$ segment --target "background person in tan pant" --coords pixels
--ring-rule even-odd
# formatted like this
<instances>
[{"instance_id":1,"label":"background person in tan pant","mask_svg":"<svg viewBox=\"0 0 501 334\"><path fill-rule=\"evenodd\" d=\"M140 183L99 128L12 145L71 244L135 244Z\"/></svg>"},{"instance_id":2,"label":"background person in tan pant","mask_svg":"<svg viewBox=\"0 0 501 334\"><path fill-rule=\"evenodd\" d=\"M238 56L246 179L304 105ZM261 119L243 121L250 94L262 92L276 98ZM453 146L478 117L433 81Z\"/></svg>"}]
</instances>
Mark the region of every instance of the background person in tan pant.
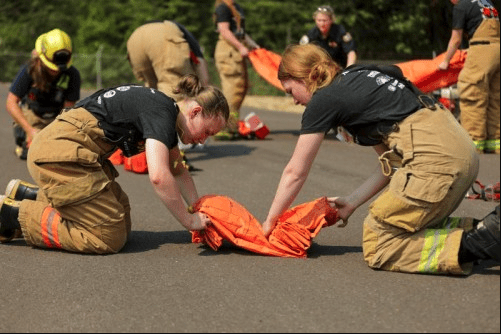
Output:
<instances>
[{"instance_id":1,"label":"background person in tan pant","mask_svg":"<svg viewBox=\"0 0 501 334\"><path fill-rule=\"evenodd\" d=\"M135 77L140 81L144 81L146 86L157 89L169 96L173 96L173 88L175 88L180 78L187 74L196 74L200 79L204 86L210 83L207 63L198 42L192 34L181 24L171 21L161 21L149 22L139 27L132 33L127 42L128 57Z\"/></svg>"},{"instance_id":2,"label":"background person in tan pant","mask_svg":"<svg viewBox=\"0 0 501 334\"><path fill-rule=\"evenodd\" d=\"M77 103L75 107L64 111L48 126L35 137L28 155L28 169L37 186L18 181L10 182L5 196L0 196L0 242L8 242L18 235L19 229L28 245L83 253L106 254L119 252L126 243L131 229L130 203L127 196L115 180L118 174L108 158L119 146L127 157L145 150L149 168L149 179L156 193L174 217L188 230L203 230L210 219L202 214L194 214L190 207L199 197L191 175L183 165L178 146L178 137L184 144L201 142L224 127L229 115L229 108L221 91L211 86L202 86L196 76L190 75L181 79L176 92L180 96L177 102L156 89L132 85L121 86L99 91Z\"/></svg>"},{"instance_id":3,"label":"background person in tan pant","mask_svg":"<svg viewBox=\"0 0 501 334\"><path fill-rule=\"evenodd\" d=\"M379 157L380 164L369 179L347 197L333 197L328 199L338 210L338 216L345 224L356 209L383 190L380 196L372 202L363 227L363 246L364 258L370 268L411 273L466 274L470 272L472 261L478 259L500 260L499 210L481 223L472 219L448 217L457 207L476 178L480 161L468 135L451 113L420 92L404 77L398 67L356 66L344 71L336 64L325 50L313 44L288 46L284 53L278 75L286 92L292 95L295 102L306 106L302 119L302 127L295 150L281 177L276 194L263 227L265 234L270 234L278 217L292 204L307 178L324 137L332 128L343 127L346 138L365 146L372 146Z\"/></svg>"},{"instance_id":4,"label":"background person in tan pant","mask_svg":"<svg viewBox=\"0 0 501 334\"><path fill-rule=\"evenodd\" d=\"M249 86L246 59L249 54L249 47L251 50L260 47L250 37L245 30L245 17L243 9L239 4L232 0L216 0L214 18L219 36L215 51L214 57L221 81L222 90L228 101L230 108L230 121L228 127L216 135L214 139L225 140L238 139L238 130L237 126L240 115L240 110Z\"/></svg>"},{"instance_id":5,"label":"background person in tan pant","mask_svg":"<svg viewBox=\"0 0 501 334\"><path fill-rule=\"evenodd\" d=\"M463 0L450 0L454 4L452 33L444 61L439 65L439 69L446 70L452 57L461 44L464 32L469 40L469 49L465 65L458 78L458 86L460 93L461 124L467 130L475 144L479 153L495 153L499 154L500 150L500 25L498 12L493 6L490 0L469 1Z\"/></svg>"}]
</instances>

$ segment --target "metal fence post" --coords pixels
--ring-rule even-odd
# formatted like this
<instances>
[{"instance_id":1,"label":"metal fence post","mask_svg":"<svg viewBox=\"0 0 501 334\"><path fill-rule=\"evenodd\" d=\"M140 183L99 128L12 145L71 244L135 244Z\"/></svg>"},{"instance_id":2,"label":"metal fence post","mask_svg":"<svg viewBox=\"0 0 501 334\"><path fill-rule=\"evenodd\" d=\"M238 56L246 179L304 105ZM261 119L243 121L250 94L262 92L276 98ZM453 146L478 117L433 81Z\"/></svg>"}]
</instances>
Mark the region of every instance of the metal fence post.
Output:
<instances>
[{"instance_id":1,"label":"metal fence post","mask_svg":"<svg viewBox=\"0 0 501 334\"><path fill-rule=\"evenodd\" d=\"M98 49L97 53L96 54L96 86L97 90L101 89L102 87L102 79L101 75L102 61L101 63L103 48L104 50L104 46L105 45L101 44Z\"/></svg>"}]
</instances>

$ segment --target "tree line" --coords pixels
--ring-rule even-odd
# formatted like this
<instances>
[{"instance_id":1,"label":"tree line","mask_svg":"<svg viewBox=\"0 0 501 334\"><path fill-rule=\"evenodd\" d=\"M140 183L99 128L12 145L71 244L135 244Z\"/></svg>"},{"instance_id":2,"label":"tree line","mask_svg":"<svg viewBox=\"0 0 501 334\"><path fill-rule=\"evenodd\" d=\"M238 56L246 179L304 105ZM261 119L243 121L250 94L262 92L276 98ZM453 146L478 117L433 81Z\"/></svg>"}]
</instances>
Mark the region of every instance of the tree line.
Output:
<instances>
[{"instance_id":1,"label":"tree line","mask_svg":"<svg viewBox=\"0 0 501 334\"><path fill-rule=\"evenodd\" d=\"M237 0L245 11L247 31L260 46L281 54L287 44L298 42L302 35L314 26L312 14L319 5L329 4L334 8L338 24L343 24L357 42L359 59L409 59L430 58L433 53L439 54L445 51L450 35L452 12L452 4L447 0L338 0L334 1L288 0ZM28 53L33 49L36 38L41 34L58 27L72 36L73 52L80 54L95 54L100 48L105 55L126 55L126 40L137 27L149 21L167 19L183 24L199 41L207 58L212 58L217 39L217 35L212 17L214 10L214 0L85 0L9 0L0 4L0 53ZM500 0L494 0L494 4L498 9ZM0 70L4 72L5 63Z\"/></svg>"}]
</instances>

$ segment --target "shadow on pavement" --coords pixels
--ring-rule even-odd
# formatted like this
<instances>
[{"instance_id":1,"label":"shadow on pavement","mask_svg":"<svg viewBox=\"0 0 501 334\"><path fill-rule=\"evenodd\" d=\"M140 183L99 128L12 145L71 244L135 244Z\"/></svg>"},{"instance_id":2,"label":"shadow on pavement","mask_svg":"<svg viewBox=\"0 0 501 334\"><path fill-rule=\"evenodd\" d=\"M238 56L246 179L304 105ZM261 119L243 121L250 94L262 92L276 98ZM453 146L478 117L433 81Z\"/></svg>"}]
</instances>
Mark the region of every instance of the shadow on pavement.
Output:
<instances>
[{"instance_id":1,"label":"shadow on pavement","mask_svg":"<svg viewBox=\"0 0 501 334\"><path fill-rule=\"evenodd\" d=\"M489 261L483 261L481 262L477 265L473 267L472 275L478 274L481 275L495 275L499 276L501 273L499 266L499 263L496 262L492 260L487 260Z\"/></svg>"},{"instance_id":2,"label":"shadow on pavement","mask_svg":"<svg viewBox=\"0 0 501 334\"><path fill-rule=\"evenodd\" d=\"M248 155L255 150L255 148L240 144L228 144L218 145L212 144L208 146L201 151L194 151L190 150L186 151L188 158L189 162L207 160L212 159L216 159L228 157L232 157Z\"/></svg>"},{"instance_id":3,"label":"shadow on pavement","mask_svg":"<svg viewBox=\"0 0 501 334\"><path fill-rule=\"evenodd\" d=\"M334 256L341 255L347 253L357 253L362 252L362 247L344 246L324 246L313 243L307 253L307 258L318 258L322 256ZM203 250L199 255L206 256L235 254L251 256L266 256L261 254L253 253L233 245L225 241L221 247L217 252L212 250L210 247L204 245L202 246Z\"/></svg>"},{"instance_id":4,"label":"shadow on pavement","mask_svg":"<svg viewBox=\"0 0 501 334\"><path fill-rule=\"evenodd\" d=\"M362 253L362 247L358 246L341 246L321 245L313 243L308 252L308 258L317 258L321 256L335 256L344 254L349 253Z\"/></svg>"},{"instance_id":5,"label":"shadow on pavement","mask_svg":"<svg viewBox=\"0 0 501 334\"><path fill-rule=\"evenodd\" d=\"M130 239L120 253L135 253L144 252L159 248L163 244L191 244L191 235L185 231L178 231L153 232L147 231L132 231ZM321 256L335 256L347 253L362 253L362 247L346 246L331 246L319 245L314 242L308 251L308 258L317 258ZM221 247L216 252L207 246L202 244L198 244L201 251L198 255L205 256L227 255L234 254L252 256L264 256L259 254L251 252L224 241Z\"/></svg>"},{"instance_id":6,"label":"shadow on pavement","mask_svg":"<svg viewBox=\"0 0 501 334\"><path fill-rule=\"evenodd\" d=\"M132 231L130 239L120 253L136 253L149 251L154 249L158 249L161 245L166 244L191 244L191 235L187 231L181 230L179 231L151 232L152 231Z\"/></svg>"}]
</instances>

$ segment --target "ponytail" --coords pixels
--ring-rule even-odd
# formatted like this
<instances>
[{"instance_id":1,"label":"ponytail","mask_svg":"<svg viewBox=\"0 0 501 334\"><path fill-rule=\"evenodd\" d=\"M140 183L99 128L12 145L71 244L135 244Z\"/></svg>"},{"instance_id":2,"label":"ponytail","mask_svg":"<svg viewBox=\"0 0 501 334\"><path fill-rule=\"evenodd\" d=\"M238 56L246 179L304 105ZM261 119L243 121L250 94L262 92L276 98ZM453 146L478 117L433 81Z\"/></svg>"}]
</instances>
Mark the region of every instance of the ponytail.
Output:
<instances>
[{"instance_id":1,"label":"ponytail","mask_svg":"<svg viewBox=\"0 0 501 334\"><path fill-rule=\"evenodd\" d=\"M173 89L174 94L179 94L179 100L191 99L197 102L202 108L202 114L207 117L217 116L220 115L224 118L225 122L229 119L229 106L227 100L223 94L218 88L211 86L203 86L197 76L189 73L181 78L176 88Z\"/></svg>"},{"instance_id":2,"label":"ponytail","mask_svg":"<svg viewBox=\"0 0 501 334\"><path fill-rule=\"evenodd\" d=\"M34 83L33 86L39 90L43 92L48 92L50 89L50 85L53 78L51 77L46 68L43 64L41 59L39 58L38 54L32 54L31 58L28 65L28 72Z\"/></svg>"},{"instance_id":3,"label":"ponytail","mask_svg":"<svg viewBox=\"0 0 501 334\"><path fill-rule=\"evenodd\" d=\"M278 79L282 81L290 79L303 81L310 92L314 92L329 85L334 79L337 74L341 71L341 67L337 64L325 50L318 46L313 44L308 44L304 45L291 45L287 47L283 54L281 64L280 62L278 73Z\"/></svg>"},{"instance_id":4,"label":"ponytail","mask_svg":"<svg viewBox=\"0 0 501 334\"><path fill-rule=\"evenodd\" d=\"M189 74L182 77L178 83L178 84L173 90L174 94L179 94L181 99L192 98L198 95L203 88L200 81L198 77L192 74Z\"/></svg>"}]
</instances>

